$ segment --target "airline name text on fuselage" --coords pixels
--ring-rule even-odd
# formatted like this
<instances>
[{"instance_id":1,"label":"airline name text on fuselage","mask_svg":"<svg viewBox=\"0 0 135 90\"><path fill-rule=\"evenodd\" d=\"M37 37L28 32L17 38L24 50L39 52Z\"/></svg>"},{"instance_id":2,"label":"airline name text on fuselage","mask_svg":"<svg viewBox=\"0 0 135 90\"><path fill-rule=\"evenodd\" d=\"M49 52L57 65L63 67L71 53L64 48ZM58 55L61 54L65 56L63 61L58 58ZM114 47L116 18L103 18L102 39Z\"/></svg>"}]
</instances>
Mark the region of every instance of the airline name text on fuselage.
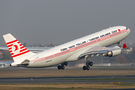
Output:
<instances>
[{"instance_id":1,"label":"airline name text on fuselage","mask_svg":"<svg viewBox=\"0 0 135 90\"><path fill-rule=\"evenodd\" d=\"M75 47L86 43L89 42L93 41L100 38L107 36L114 33L118 32L118 30L114 30L114 31L109 32L105 34L98 36L97 36L86 41L81 42L74 45L72 45L68 47L60 49L60 51L64 51Z\"/></svg>"}]
</instances>

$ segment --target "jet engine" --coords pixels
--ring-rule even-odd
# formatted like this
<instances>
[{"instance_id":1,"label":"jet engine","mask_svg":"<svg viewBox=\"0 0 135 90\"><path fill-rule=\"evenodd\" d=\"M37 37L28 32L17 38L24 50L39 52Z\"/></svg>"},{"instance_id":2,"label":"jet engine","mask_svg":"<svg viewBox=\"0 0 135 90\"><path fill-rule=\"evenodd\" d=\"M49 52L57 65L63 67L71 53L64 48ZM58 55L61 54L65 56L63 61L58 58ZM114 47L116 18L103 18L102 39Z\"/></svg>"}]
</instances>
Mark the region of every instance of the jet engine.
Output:
<instances>
[{"instance_id":1,"label":"jet engine","mask_svg":"<svg viewBox=\"0 0 135 90\"><path fill-rule=\"evenodd\" d=\"M110 57L118 55L121 53L121 49L116 50L110 51L109 51L105 54L103 55L106 56Z\"/></svg>"}]
</instances>

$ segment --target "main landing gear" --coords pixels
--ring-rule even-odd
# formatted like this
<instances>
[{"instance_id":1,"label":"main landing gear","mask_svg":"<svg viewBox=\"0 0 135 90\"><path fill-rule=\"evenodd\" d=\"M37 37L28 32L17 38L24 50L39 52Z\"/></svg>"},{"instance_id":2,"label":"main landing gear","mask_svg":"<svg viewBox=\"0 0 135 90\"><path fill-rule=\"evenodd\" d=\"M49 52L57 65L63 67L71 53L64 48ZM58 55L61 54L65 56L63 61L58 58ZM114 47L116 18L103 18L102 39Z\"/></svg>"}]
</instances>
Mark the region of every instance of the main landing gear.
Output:
<instances>
[{"instance_id":1,"label":"main landing gear","mask_svg":"<svg viewBox=\"0 0 135 90\"><path fill-rule=\"evenodd\" d=\"M66 68L64 67L68 65L68 62L65 62L60 65L58 65L58 70L64 70Z\"/></svg>"},{"instance_id":2,"label":"main landing gear","mask_svg":"<svg viewBox=\"0 0 135 90\"><path fill-rule=\"evenodd\" d=\"M91 56L85 56L85 58L84 58L86 62L86 66L83 66L83 70L90 70L90 66L93 66L93 62L90 61Z\"/></svg>"},{"instance_id":3,"label":"main landing gear","mask_svg":"<svg viewBox=\"0 0 135 90\"><path fill-rule=\"evenodd\" d=\"M86 62L86 66L83 66L83 70L90 70L90 66L93 66L93 62Z\"/></svg>"},{"instance_id":4,"label":"main landing gear","mask_svg":"<svg viewBox=\"0 0 135 90\"><path fill-rule=\"evenodd\" d=\"M59 65L58 68L58 70L64 70L65 68L65 66L63 65Z\"/></svg>"}]
</instances>

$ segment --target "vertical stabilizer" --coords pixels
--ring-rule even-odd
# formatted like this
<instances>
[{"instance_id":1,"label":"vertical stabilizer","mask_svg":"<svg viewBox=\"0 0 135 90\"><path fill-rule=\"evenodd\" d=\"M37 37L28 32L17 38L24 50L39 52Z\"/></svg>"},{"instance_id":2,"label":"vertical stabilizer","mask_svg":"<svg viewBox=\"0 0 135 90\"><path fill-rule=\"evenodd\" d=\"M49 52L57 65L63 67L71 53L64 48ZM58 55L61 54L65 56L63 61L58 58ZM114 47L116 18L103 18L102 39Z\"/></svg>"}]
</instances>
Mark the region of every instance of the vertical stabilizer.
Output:
<instances>
[{"instance_id":1,"label":"vertical stabilizer","mask_svg":"<svg viewBox=\"0 0 135 90\"><path fill-rule=\"evenodd\" d=\"M24 60L33 55L35 54L31 52L25 47L13 36L9 33L10 34L3 35L3 37L6 43L9 50L14 61Z\"/></svg>"}]
</instances>

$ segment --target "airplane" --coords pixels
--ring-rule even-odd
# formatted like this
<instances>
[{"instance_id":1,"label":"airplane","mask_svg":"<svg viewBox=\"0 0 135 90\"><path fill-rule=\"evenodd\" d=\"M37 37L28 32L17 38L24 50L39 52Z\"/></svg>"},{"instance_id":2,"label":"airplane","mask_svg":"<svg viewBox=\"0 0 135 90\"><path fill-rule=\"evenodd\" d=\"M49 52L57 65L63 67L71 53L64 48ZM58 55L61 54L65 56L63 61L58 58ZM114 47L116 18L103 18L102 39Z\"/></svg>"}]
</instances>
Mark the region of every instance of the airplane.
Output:
<instances>
[{"instance_id":1,"label":"airplane","mask_svg":"<svg viewBox=\"0 0 135 90\"><path fill-rule=\"evenodd\" d=\"M127 48L127 45L125 44L124 43L122 48L119 44L122 40L123 40L129 35L130 31L130 29L125 26L114 26L97 32L83 37L69 42L63 44L46 50L38 53L34 53L30 51L25 47L13 36L10 33L3 35L3 37L6 43L9 50L14 61L14 62L10 64L10 66L15 67L37 68L44 67L48 67L58 65L58 70L64 70L66 65L68 65L68 62L75 61L83 59L87 60L86 61L86 65L83 66L83 70L90 70L90 66L93 66L93 62L90 60L93 56L97 56L102 55L108 57L110 57L118 55L121 53L122 49ZM113 47L109 47L110 45L114 45L112 44L118 44L118 45Z\"/></svg>"}]
</instances>

